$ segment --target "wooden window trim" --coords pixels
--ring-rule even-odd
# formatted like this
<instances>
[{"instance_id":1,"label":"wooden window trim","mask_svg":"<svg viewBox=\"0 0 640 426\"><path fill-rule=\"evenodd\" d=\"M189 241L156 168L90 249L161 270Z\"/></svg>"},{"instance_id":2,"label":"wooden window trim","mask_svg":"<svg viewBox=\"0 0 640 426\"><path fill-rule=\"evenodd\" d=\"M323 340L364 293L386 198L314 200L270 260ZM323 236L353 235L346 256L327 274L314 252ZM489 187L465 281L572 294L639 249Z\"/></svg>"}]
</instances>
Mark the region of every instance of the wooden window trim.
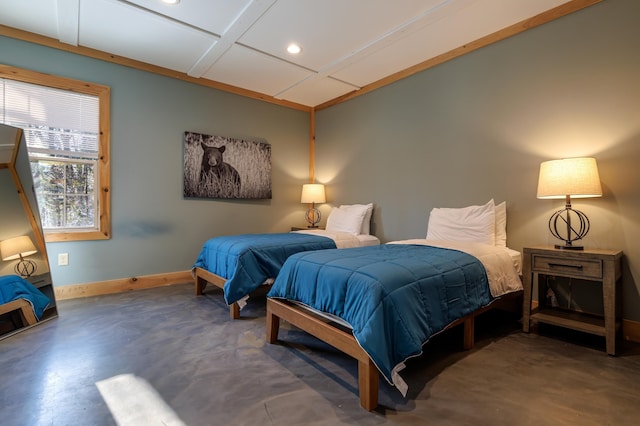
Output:
<instances>
[{"instance_id":1,"label":"wooden window trim","mask_svg":"<svg viewBox=\"0 0 640 426\"><path fill-rule=\"evenodd\" d=\"M45 242L79 241L92 240L102 240L111 238L111 223L110 176L110 88L106 86L37 72L0 64L0 77L13 80L95 96L99 98L99 147L98 168L100 187L97 194L98 200L99 218L98 229L94 231L62 232L45 232Z\"/></svg>"}]
</instances>

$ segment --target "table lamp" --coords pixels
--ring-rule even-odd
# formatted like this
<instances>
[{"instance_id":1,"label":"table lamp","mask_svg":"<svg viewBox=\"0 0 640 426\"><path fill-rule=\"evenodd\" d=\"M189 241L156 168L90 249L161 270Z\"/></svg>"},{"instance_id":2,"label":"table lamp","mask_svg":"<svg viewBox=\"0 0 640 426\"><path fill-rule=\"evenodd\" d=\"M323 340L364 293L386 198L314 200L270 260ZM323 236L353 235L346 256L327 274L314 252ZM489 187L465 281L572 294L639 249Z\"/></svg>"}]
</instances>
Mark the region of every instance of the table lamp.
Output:
<instances>
[{"instance_id":1,"label":"table lamp","mask_svg":"<svg viewBox=\"0 0 640 426\"><path fill-rule=\"evenodd\" d=\"M590 229L590 223L587 217L583 212L571 208L571 198L579 198L602 197L602 190L595 158L567 158L569 159L552 160L541 163L538 183L537 198L542 199L566 199L566 204L564 209L556 211L549 220L549 230L553 236L565 242L565 245L554 245L558 249L565 249L582 250L584 247L573 245L574 241L584 238Z\"/></svg>"},{"instance_id":2,"label":"table lamp","mask_svg":"<svg viewBox=\"0 0 640 426\"><path fill-rule=\"evenodd\" d=\"M23 258L37 253L37 250L29 237L25 235L4 240L0 242L0 256L4 262L5 261L20 259L15 265L14 270L16 273L25 278L30 277L36 270L36 263Z\"/></svg>"},{"instance_id":3,"label":"table lamp","mask_svg":"<svg viewBox=\"0 0 640 426\"><path fill-rule=\"evenodd\" d=\"M326 201L324 184L304 184L302 190L301 203L311 204L311 207L306 211L305 218L309 224L307 228L318 228L317 224L320 222L321 216L320 211L315 208L315 203L325 203Z\"/></svg>"}]
</instances>

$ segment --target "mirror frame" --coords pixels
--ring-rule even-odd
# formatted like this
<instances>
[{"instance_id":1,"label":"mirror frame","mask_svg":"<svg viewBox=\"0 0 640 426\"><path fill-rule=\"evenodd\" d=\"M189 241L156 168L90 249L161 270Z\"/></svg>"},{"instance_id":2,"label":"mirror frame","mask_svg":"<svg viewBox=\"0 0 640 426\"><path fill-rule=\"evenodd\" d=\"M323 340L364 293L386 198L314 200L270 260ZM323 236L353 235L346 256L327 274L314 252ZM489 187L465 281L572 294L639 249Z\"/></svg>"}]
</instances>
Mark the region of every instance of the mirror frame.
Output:
<instances>
[{"instance_id":1,"label":"mirror frame","mask_svg":"<svg viewBox=\"0 0 640 426\"><path fill-rule=\"evenodd\" d=\"M24 133L22 129L0 123L0 169L8 169L12 182L0 182L1 185L13 184L11 190L17 191L17 198L22 206L31 230L35 245L39 252L36 261L38 268L35 277L46 275L46 283L35 285L52 300L40 320L31 325L23 324L23 325L0 335L0 340L8 337L58 316L49 261L40 216L31 170ZM0 238L10 238L18 235L3 235L0 228ZM3 226L7 223L0 220ZM12 199L8 203L15 203Z\"/></svg>"}]
</instances>

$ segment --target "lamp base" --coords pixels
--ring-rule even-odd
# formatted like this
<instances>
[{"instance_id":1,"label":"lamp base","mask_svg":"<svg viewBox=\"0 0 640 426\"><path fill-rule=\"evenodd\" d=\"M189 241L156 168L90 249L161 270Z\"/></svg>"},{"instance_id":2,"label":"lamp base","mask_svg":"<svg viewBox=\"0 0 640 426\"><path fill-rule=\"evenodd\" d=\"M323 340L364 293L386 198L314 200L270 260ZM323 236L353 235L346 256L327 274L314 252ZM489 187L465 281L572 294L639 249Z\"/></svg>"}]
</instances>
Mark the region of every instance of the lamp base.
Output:
<instances>
[{"instance_id":1,"label":"lamp base","mask_svg":"<svg viewBox=\"0 0 640 426\"><path fill-rule=\"evenodd\" d=\"M314 207L308 209L305 215L305 220L309 223L308 228L317 228L321 218L321 214L319 210Z\"/></svg>"},{"instance_id":2,"label":"lamp base","mask_svg":"<svg viewBox=\"0 0 640 426\"><path fill-rule=\"evenodd\" d=\"M567 195L566 205L564 209L556 211L551 217L549 221L549 229L552 235L565 243L564 245L555 245L555 249L566 250L584 250L583 246L576 246L572 244L575 241L583 239L587 234L590 227L590 223L586 215L582 212L571 208L570 200L570 196ZM564 227L567 233L563 235Z\"/></svg>"},{"instance_id":3,"label":"lamp base","mask_svg":"<svg viewBox=\"0 0 640 426\"><path fill-rule=\"evenodd\" d=\"M28 278L35 272L37 268L36 263L32 261L21 257L21 260L17 262L14 267L14 271L19 275L24 278Z\"/></svg>"},{"instance_id":4,"label":"lamp base","mask_svg":"<svg viewBox=\"0 0 640 426\"><path fill-rule=\"evenodd\" d=\"M317 229L320 227L316 225L308 225L307 228L310 229Z\"/></svg>"},{"instance_id":5,"label":"lamp base","mask_svg":"<svg viewBox=\"0 0 640 426\"><path fill-rule=\"evenodd\" d=\"M584 250L584 248L583 246L565 245L554 245L555 249L568 250Z\"/></svg>"}]
</instances>

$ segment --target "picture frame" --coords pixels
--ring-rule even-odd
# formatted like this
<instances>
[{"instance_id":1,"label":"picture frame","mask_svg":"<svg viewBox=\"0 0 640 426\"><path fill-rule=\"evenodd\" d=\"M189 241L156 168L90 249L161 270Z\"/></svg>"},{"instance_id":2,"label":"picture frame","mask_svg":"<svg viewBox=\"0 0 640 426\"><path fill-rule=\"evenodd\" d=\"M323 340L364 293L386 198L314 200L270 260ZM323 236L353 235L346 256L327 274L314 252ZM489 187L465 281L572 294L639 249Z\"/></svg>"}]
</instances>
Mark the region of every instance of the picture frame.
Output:
<instances>
[{"instance_id":1,"label":"picture frame","mask_svg":"<svg viewBox=\"0 0 640 426\"><path fill-rule=\"evenodd\" d=\"M184 159L183 194L185 198L238 199L272 199L271 170L271 145L265 142L249 140L184 131Z\"/></svg>"}]
</instances>

